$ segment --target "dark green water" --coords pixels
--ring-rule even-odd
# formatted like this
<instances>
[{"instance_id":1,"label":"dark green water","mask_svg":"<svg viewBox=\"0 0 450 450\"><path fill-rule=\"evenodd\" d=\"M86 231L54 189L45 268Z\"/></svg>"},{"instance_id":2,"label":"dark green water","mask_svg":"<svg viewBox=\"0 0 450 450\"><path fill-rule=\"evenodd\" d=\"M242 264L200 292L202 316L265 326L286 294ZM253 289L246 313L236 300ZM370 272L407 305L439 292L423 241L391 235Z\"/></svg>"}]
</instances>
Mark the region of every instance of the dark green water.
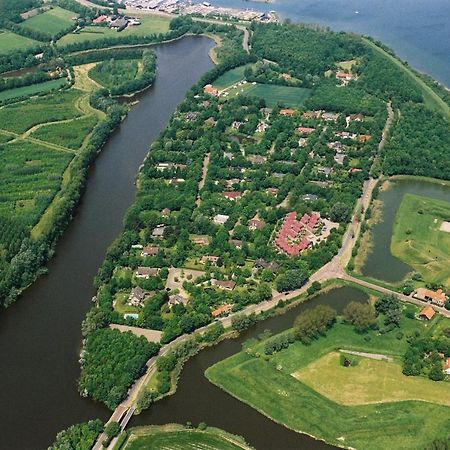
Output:
<instances>
[{"instance_id":1,"label":"dark green water","mask_svg":"<svg viewBox=\"0 0 450 450\"><path fill-rule=\"evenodd\" d=\"M379 200L383 201L382 210L382 220L374 226L372 230L373 244L373 250L368 256L362 271L363 275L369 276L381 280L389 282L397 282L402 280L407 274L413 270L411 267L392 255L390 250L391 238L396 215L404 195L408 193L440 200L450 201L450 187L425 181L419 181L399 180L391 183L391 187L379 195Z\"/></svg>"}]
</instances>

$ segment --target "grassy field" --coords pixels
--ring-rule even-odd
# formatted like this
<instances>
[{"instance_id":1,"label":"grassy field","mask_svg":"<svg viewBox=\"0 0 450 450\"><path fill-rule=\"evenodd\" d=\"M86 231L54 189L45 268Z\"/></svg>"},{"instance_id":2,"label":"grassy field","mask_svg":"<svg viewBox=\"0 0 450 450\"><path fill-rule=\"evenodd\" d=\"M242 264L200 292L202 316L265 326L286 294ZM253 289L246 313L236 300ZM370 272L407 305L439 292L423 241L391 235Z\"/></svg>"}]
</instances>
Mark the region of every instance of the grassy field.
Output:
<instances>
[{"instance_id":1,"label":"grassy field","mask_svg":"<svg viewBox=\"0 0 450 450\"><path fill-rule=\"evenodd\" d=\"M135 79L138 73L139 63L137 60L108 60L96 64L89 72L89 77L106 88L113 88L126 83Z\"/></svg>"},{"instance_id":2,"label":"grassy field","mask_svg":"<svg viewBox=\"0 0 450 450\"><path fill-rule=\"evenodd\" d=\"M151 426L132 429L130 436L120 448L123 450L224 450L250 450L250 448L241 437L232 435L216 428L208 428L205 430L189 429L179 425L172 424L163 426Z\"/></svg>"},{"instance_id":3,"label":"grassy field","mask_svg":"<svg viewBox=\"0 0 450 450\"><path fill-rule=\"evenodd\" d=\"M66 77L57 79L18 88L10 89L0 92L0 101L8 100L16 98L26 97L38 94L49 92L53 90L58 89L64 86L67 82Z\"/></svg>"},{"instance_id":4,"label":"grassy field","mask_svg":"<svg viewBox=\"0 0 450 450\"><path fill-rule=\"evenodd\" d=\"M340 404L349 406L376 403L383 403L396 401L417 400L450 406L450 397L449 392L450 386L446 383L434 383L427 379L419 377L408 377L402 374L401 367L399 363L382 361L362 357L356 367L343 367L340 363L340 352L331 352L292 374L297 379L326 397Z\"/></svg>"},{"instance_id":5,"label":"grassy field","mask_svg":"<svg viewBox=\"0 0 450 450\"><path fill-rule=\"evenodd\" d=\"M76 107L76 102L80 97L80 91L75 89L71 89L66 91L48 95L48 96L30 99L23 102L8 105L0 109L0 128L16 133L22 133L34 126L38 124L70 119L81 116Z\"/></svg>"},{"instance_id":6,"label":"grassy field","mask_svg":"<svg viewBox=\"0 0 450 450\"><path fill-rule=\"evenodd\" d=\"M294 87L261 84L252 85L247 94L258 97L264 98L268 107L274 107L279 103L280 103L287 107L298 107L302 106L306 98L310 97L310 89Z\"/></svg>"},{"instance_id":7,"label":"grassy field","mask_svg":"<svg viewBox=\"0 0 450 450\"><path fill-rule=\"evenodd\" d=\"M396 215L391 243L391 250L392 254L411 266L423 275L425 281L438 283L450 288L450 232L441 231L440 228L443 221L450 221L450 202L441 201L409 194L405 194Z\"/></svg>"},{"instance_id":8,"label":"grassy field","mask_svg":"<svg viewBox=\"0 0 450 450\"><path fill-rule=\"evenodd\" d=\"M60 187L62 173L74 155L69 153L50 149L27 141L18 140L7 144L0 145L0 175L1 183L0 206L0 214L8 217L12 217L27 225L34 225L49 204Z\"/></svg>"},{"instance_id":9,"label":"grassy field","mask_svg":"<svg viewBox=\"0 0 450 450\"><path fill-rule=\"evenodd\" d=\"M140 35L138 36L149 35L155 33L166 33L169 29L169 24L170 20L168 18L152 16L153 17L141 17L141 25L128 28L120 32L115 31L105 27L91 26L86 27L78 33L71 33L64 36L56 42L58 46L63 46L75 43L89 41L93 41L106 38L118 38L129 35Z\"/></svg>"},{"instance_id":10,"label":"grassy field","mask_svg":"<svg viewBox=\"0 0 450 450\"><path fill-rule=\"evenodd\" d=\"M66 147L70 149L76 150L80 148L85 140L89 135L97 123L97 118L92 115L90 116L86 116L66 122L59 123L41 126L31 134L31 137Z\"/></svg>"},{"instance_id":11,"label":"grassy field","mask_svg":"<svg viewBox=\"0 0 450 450\"><path fill-rule=\"evenodd\" d=\"M326 397L311 387L293 377L292 373L312 367L319 360L339 348L389 354L398 359L407 346L406 335L416 329L431 335L438 321L430 325L417 320L402 317L402 338L398 340L395 331L380 336L375 332L368 332L369 340L348 325L338 324L323 338L318 339L308 346L296 342L286 349L268 358L253 356L243 351L209 368L205 373L208 379L235 397L248 404L277 422L297 431L304 432L325 440L331 444L368 450L378 450L382 448L421 450L436 438L445 437L450 425L450 407L427 402L411 401L397 401L394 396L384 403L352 406L342 405ZM448 393L449 385L418 378L432 391L441 384ZM350 385L338 384L337 390L349 391L359 386L353 384L353 377L348 377ZM337 383L334 370L324 382ZM253 349L253 354L262 353L262 344L258 343ZM344 369L354 371L357 367Z\"/></svg>"},{"instance_id":12,"label":"grassy field","mask_svg":"<svg viewBox=\"0 0 450 450\"><path fill-rule=\"evenodd\" d=\"M6 54L18 51L23 51L37 47L39 44L39 42L29 38L21 36L12 32L8 31L0 30L0 54Z\"/></svg>"},{"instance_id":13,"label":"grassy field","mask_svg":"<svg viewBox=\"0 0 450 450\"><path fill-rule=\"evenodd\" d=\"M230 70L226 72L214 81L214 86L221 89L228 87L244 79L244 73L246 68L252 65L243 65Z\"/></svg>"},{"instance_id":14,"label":"grassy field","mask_svg":"<svg viewBox=\"0 0 450 450\"><path fill-rule=\"evenodd\" d=\"M71 11L66 10L59 7L55 7L35 16L29 18L20 24L21 28L25 28L52 36L66 30L70 29L74 23L71 18L78 16L77 14Z\"/></svg>"}]
</instances>

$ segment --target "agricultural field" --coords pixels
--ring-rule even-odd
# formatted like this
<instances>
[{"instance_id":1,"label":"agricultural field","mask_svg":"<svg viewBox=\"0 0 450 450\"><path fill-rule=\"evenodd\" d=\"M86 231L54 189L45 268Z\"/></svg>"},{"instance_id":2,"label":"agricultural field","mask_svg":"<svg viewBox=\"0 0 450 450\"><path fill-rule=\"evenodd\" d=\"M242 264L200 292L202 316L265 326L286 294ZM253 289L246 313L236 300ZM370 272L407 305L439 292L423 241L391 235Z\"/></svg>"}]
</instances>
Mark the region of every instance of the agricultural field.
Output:
<instances>
[{"instance_id":1,"label":"agricultural field","mask_svg":"<svg viewBox=\"0 0 450 450\"><path fill-rule=\"evenodd\" d=\"M23 51L27 50L32 49L39 46L40 44L39 42L29 38L21 36L12 32L3 30L0 29L0 55L6 54L18 51Z\"/></svg>"},{"instance_id":2,"label":"agricultural field","mask_svg":"<svg viewBox=\"0 0 450 450\"><path fill-rule=\"evenodd\" d=\"M17 98L27 97L52 91L58 89L62 88L67 82L66 78L60 78L44 82L12 89L10 89L0 92L0 102Z\"/></svg>"},{"instance_id":3,"label":"agricultural field","mask_svg":"<svg viewBox=\"0 0 450 450\"><path fill-rule=\"evenodd\" d=\"M450 225L446 226L443 222L450 221L450 203L425 197L408 194L403 198L395 218L391 243L391 252L395 256L411 266L423 276L425 281L445 285L448 289L450 286Z\"/></svg>"},{"instance_id":4,"label":"agricultural field","mask_svg":"<svg viewBox=\"0 0 450 450\"><path fill-rule=\"evenodd\" d=\"M1 181L0 215L17 219L25 225L31 226L35 224L49 204L60 187L62 174L73 156L71 153L47 148L46 146L21 140L17 140L0 146L0 177Z\"/></svg>"},{"instance_id":5,"label":"agricultural field","mask_svg":"<svg viewBox=\"0 0 450 450\"><path fill-rule=\"evenodd\" d=\"M55 7L40 14L29 18L22 22L20 26L27 29L52 36L64 31L69 30L74 24L72 18L77 16L77 14L71 11L66 10L59 7Z\"/></svg>"},{"instance_id":6,"label":"agricultural field","mask_svg":"<svg viewBox=\"0 0 450 450\"><path fill-rule=\"evenodd\" d=\"M215 428L207 428L204 430L186 428L180 425L166 425L164 426L152 426L132 429L130 436L119 449L126 450L172 450L176 449L191 450L252 450L241 437L235 436Z\"/></svg>"},{"instance_id":7,"label":"agricultural field","mask_svg":"<svg viewBox=\"0 0 450 450\"><path fill-rule=\"evenodd\" d=\"M41 126L31 134L31 137L66 147L70 149L76 150L80 148L97 123L97 118L93 115L89 116L85 116L65 122Z\"/></svg>"},{"instance_id":8,"label":"agricultural field","mask_svg":"<svg viewBox=\"0 0 450 450\"><path fill-rule=\"evenodd\" d=\"M340 352L331 352L302 368L291 375L295 378L336 403L349 406L367 404L382 403L398 401L416 400L450 406L449 386L445 383L436 383L422 377L408 377L402 374L401 367L399 363L376 360L361 357L355 367L345 367L340 364Z\"/></svg>"},{"instance_id":9,"label":"agricultural field","mask_svg":"<svg viewBox=\"0 0 450 450\"><path fill-rule=\"evenodd\" d=\"M243 65L230 70L226 72L214 81L214 86L218 88L218 89L222 89L230 86L240 81L244 80L244 75L245 69L250 65Z\"/></svg>"},{"instance_id":10,"label":"agricultural field","mask_svg":"<svg viewBox=\"0 0 450 450\"><path fill-rule=\"evenodd\" d=\"M80 111L76 108L76 103L80 96L81 92L75 89L71 89L66 91L53 94L43 97L33 98L26 101L8 105L0 109L0 123L2 129L15 133L23 133L32 127L39 124L75 118L81 115Z\"/></svg>"},{"instance_id":11,"label":"agricultural field","mask_svg":"<svg viewBox=\"0 0 450 450\"><path fill-rule=\"evenodd\" d=\"M409 449L422 449L435 439L445 437L450 425L450 410L447 397L449 384L445 382L435 382L421 377L407 377L401 374L397 362L407 347L406 335L415 330L431 335L439 320L430 325L403 315L400 328L403 334L400 340L394 331L383 335L371 330L365 335L358 333L351 327L342 323L336 324L326 335L306 346L298 341L272 356L257 356L263 354L263 345L259 343L209 368L205 373L208 379L235 397L276 421L294 430L307 433L335 445L373 450L384 448ZM360 358L359 365L352 367L339 367L339 358L334 352L339 348L391 355L394 361L390 363ZM416 399L421 401L412 400L415 386L421 390L423 395L417 394Z\"/></svg>"},{"instance_id":12,"label":"agricultural field","mask_svg":"<svg viewBox=\"0 0 450 450\"><path fill-rule=\"evenodd\" d=\"M101 85L107 88L113 88L134 80L138 74L139 66L138 60L116 60L113 59L105 61L99 63L89 71L89 77Z\"/></svg>"},{"instance_id":13,"label":"agricultural field","mask_svg":"<svg viewBox=\"0 0 450 450\"><path fill-rule=\"evenodd\" d=\"M120 32L105 27L93 26L88 26L82 29L80 32L67 34L57 41L57 45L60 47L71 44L88 41L93 41L108 38L120 38L124 36L133 35L142 36L157 33L165 33L169 31L169 19L164 17L141 17L141 25L130 27Z\"/></svg>"}]
</instances>

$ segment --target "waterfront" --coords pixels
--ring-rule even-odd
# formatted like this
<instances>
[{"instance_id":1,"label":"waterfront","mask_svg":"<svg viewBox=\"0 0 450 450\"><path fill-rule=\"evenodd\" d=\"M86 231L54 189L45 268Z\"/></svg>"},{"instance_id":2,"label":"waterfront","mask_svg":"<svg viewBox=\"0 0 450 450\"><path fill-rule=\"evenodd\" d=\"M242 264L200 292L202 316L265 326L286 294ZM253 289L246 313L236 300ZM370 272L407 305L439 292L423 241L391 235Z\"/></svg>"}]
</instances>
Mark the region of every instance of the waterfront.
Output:
<instances>
[{"instance_id":1,"label":"waterfront","mask_svg":"<svg viewBox=\"0 0 450 450\"><path fill-rule=\"evenodd\" d=\"M0 315L0 352L1 362L0 381L2 388L0 393L2 434L0 445L1 450L33 450L47 448L59 430L75 423L98 417L105 420L110 415L105 407L79 396L76 383L79 373L78 357L81 345L81 323L94 295L93 280L107 248L120 232L125 212L134 199L136 175L151 143L165 127L169 118L188 90L213 65L207 54L214 44L212 40L202 37L187 37L177 41L155 46L158 64L157 78L153 86L140 95L140 103L133 108L119 129L108 141L89 173L89 178L82 202L72 223L57 246L55 256L49 265L49 274L39 280L11 307Z\"/></svg>"}]
</instances>

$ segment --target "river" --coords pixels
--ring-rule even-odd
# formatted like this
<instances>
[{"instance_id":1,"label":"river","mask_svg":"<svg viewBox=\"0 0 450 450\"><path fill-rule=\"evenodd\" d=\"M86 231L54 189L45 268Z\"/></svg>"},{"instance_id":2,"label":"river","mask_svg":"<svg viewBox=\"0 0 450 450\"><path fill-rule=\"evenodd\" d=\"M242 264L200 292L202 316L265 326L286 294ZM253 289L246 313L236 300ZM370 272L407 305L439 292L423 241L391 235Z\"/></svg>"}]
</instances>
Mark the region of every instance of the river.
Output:
<instances>
[{"instance_id":1,"label":"river","mask_svg":"<svg viewBox=\"0 0 450 450\"><path fill-rule=\"evenodd\" d=\"M368 256L362 269L362 274L388 282L400 282L409 272L413 271L412 267L403 262L391 254L390 248L392 232L396 214L399 208L404 195L408 193L440 200L450 201L450 187L440 184L418 180L398 180L390 183L389 188L381 192L378 198L382 203L381 211L382 217L380 221L374 225L372 231L373 249Z\"/></svg>"},{"instance_id":2,"label":"river","mask_svg":"<svg viewBox=\"0 0 450 450\"><path fill-rule=\"evenodd\" d=\"M276 0L272 3L266 3L243 0L212 0L212 5L242 8L249 8L262 11L275 10L284 19L288 18L295 22L312 23L328 26L334 30L354 32L375 37L394 49L398 55L419 71L428 73L443 84L450 86L450 2L446 0L283 0Z\"/></svg>"},{"instance_id":3,"label":"river","mask_svg":"<svg viewBox=\"0 0 450 450\"><path fill-rule=\"evenodd\" d=\"M0 313L0 425L0 450L33 450L46 448L53 440L58 431L72 424L97 417L104 419L110 416L106 408L78 395L76 381L79 375L78 357L81 344L80 325L94 295L93 279L104 257L106 249L120 232L125 211L134 200L136 175L151 143L165 127L169 118L188 90L213 65L207 54L214 44L212 40L202 37L188 37L155 47L158 65L157 77L153 86L140 95L140 102L131 111L117 132L110 138L90 171L86 191L73 221L56 248L56 255L49 264L49 274L36 282L15 305Z\"/></svg>"}]
</instances>

